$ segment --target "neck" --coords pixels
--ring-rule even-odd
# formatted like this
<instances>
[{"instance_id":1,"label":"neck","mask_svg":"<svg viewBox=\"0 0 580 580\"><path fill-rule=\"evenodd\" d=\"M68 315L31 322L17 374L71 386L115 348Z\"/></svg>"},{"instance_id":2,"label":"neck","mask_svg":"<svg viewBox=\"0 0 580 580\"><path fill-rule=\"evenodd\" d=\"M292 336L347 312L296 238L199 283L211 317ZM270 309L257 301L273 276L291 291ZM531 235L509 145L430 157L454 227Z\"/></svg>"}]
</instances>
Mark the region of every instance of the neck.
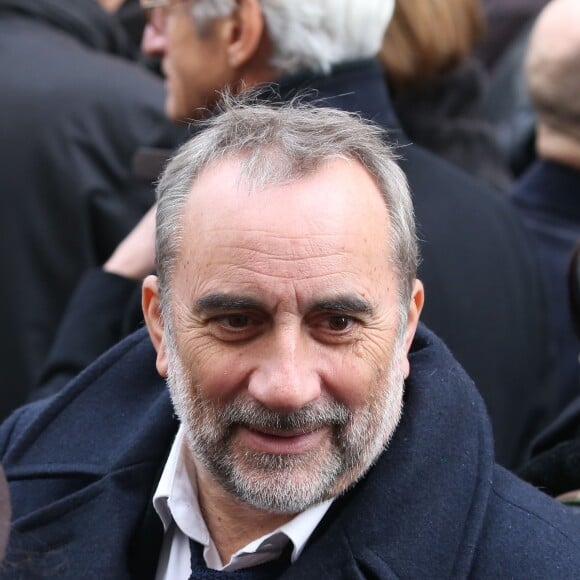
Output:
<instances>
[{"instance_id":1,"label":"neck","mask_svg":"<svg viewBox=\"0 0 580 580\"><path fill-rule=\"evenodd\" d=\"M224 490L198 461L194 460L196 470L199 505L207 527L219 553L222 563L227 564L234 553L252 541L274 530L292 519L295 514L285 514L273 513L258 509L242 502Z\"/></svg>"},{"instance_id":2,"label":"neck","mask_svg":"<svg viewBox=\"0 0 580 580\"><path fill-rule=\"evenodd\" d=\"M552 130L544 125L539 124L536 145L538 156L543 159L556 162L580 170L580 140L571 135L566 134Z\"/></svg>"},{"instance_id":3,"label":"neck","mask_svg":"<svg viewBox=\"0 0 580 580\"><path fill-rule=\"evenodd\" d=\"M265 60L260 65L244 66L240 67L239 76L238 74L239 80L231 86L234 93L239 93L245 91L254 89L259 86L271 83L280 77L280 73L269 65Z\"/></svg>"}]
</instances>

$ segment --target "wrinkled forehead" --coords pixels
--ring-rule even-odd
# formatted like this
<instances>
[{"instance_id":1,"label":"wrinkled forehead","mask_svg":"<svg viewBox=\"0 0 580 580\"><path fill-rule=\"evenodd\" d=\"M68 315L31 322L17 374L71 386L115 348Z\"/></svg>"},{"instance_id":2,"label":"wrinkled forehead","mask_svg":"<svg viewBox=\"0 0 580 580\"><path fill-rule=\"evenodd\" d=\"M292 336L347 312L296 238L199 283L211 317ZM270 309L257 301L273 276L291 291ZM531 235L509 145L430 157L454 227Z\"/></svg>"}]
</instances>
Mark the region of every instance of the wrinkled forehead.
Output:
<instances>
[{"instance_id":1,"label":"wrinkled forehead","mask_svg":"<svg viewBox=\"0 0 580 580\"><path fill-rule=\"evenodd\" d=\"M179 259L182 271L191 270L193 276L219 274L225 281L236 269L255 270L267 275L275 270L277 277L286 279L353 272L366 277L372 272L388 274L390 266L389 219L382 198L372 178L360 164L338 160L331 162L303 179L256 188L249 187L240 174L239 163L231 160L204 171L194 183L183 213L182 234Z\"/></svg>"},{"instance_id":2,"label":"wrinkled forehead","mask_svg":"<svg viewBox=\"0 0 580 580\"><path fill-rule=\"evenodd\" d=\"M247 220L255 226L272 224L281 229L306 226L310 221L320 234L343 228L347 231L366 231L370 234L385 234L388 229L388 212L382 195L373 177L358 161L339 158L326 160L302 174L286 172L283 166L275 167L275 162L264 159L265 168L263 172L255 165L248 166L246 158L231 157L222 160L202 170L192 184L183 214L185 223L195 222L199 226L217 226L229 224L233 227L243 227Z\"/></svg>"},{"instance_id":3,"label":"wrinkled forehead","mask_svg":"<svg viewBox=\"0 0 580 580\"><path fill-rule=\"evenodd\" d=\"M204 172L194 184L183 215L181 243L177 255L177 265L172 284L179 302L187 304L206 294L219 293L253 296L273 307L301 308L312 301L337 294L363 297L377 304L389 304L399 287L398 276L391 260L388 213L373 179L360 164L338 160L321 167L319 171L296 181L251 190L240 176L238 163L230 161Z\"/></svg>"}]
</instances>

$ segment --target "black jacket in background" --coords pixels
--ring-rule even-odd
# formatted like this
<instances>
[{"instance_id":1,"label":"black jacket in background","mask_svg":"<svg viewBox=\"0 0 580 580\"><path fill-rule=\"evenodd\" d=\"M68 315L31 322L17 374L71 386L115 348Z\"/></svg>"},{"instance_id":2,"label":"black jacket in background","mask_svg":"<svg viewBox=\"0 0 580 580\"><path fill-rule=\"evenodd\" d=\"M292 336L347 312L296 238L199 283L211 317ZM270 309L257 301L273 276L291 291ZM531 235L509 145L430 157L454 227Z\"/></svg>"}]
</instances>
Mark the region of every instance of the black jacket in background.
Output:
<instances>
[{"instance_id":1,"label":"black jacket in background","mask_svg":"<svg viewBox=\"0 0 580 580\"><path fill-rule=\"evenodd\" d=\"M569 286L569 272L575 247L580 240L580 170L550 160L537 160L517 183L509 197L530 232L534 248L537 252L543 276L546 284L548 301L547 309L556 340L556 365L553 398L558 401L558 408L563 409L580 395L580 339L575 332Z\"/></svg>"},{"instance_id":2,"label":"black jacket in background","mask_svg":"<svg viewBox=\"0 0 580 580\"><path fill-rule=\"evenodd\" d=\"M480 63L474 59L470 59L458 68L440 77L428 86L414 89L401 89L393 94L393 105L404 131L411 141L426 148L461 168L473 176L502 192L508 188L512 180L508 165L502 154L492 126L483 116L483 100L486 88L486 76Z\"/></svg>"},{"instance_id":3,"label":"black jacket in background","mask_svg":"<svg viewBox=\"0 0 580 580\"><path fill-rule=\"evenodd\" d=\"M531 447L530 457L519 472L520 476L548 494L555 497L566 493L580 490L580 397L577 397L547 429L538 436Z\"/></svg>"},{"instance_id":4,"label":"black jacket in background","mask_svg":"<svg viewBox=\"0 0 580 580\"><path fill-rule=\"evenodd\" d=\"M172 146L175 140L164 115L164 92L162 82L127 59L131 47L119 24L93 0L0 0L0 232L0 277L0 418L24 401L42 365L71 292L84 270L102 263L153 201L152 184L135 181L131 174L131 160L140 145Z\"/></svg>"},{"instance_id":5,"label":"black jacket in background","mask_svg":"<svg viewBox=\"0 0 580 580\"><path fill-rule=\"evenodd\" d=\"M489 71L494 69L524 28L532 22L549 0L481 0L484 15L487 25L485 37L475 52Z\"/></svg>"},{"instance_id":6,"label":"black jacket in background","mask_svg":"<svg viewBox=\"0 0 580 580\"><path fill-rule=\"evenodd\" d=\"M320 104L360 113L363 117L391 129L387 137L399 147L400 163L410 183L418 225L422 262L418 274L425 284L426 300L422 318L447 344L475 381L488 407L494 429L497 457L502 465L515 466L532 437L552 415L550 391L547 387L549 342L545 320L544 296L539 273L526 233L508 202L458 169L417 146L410 145L399 129L383 78L383 71L374 60L337 67L331 76L321 77L308 74L281 80L277 88L283 100L291 98L304 89L311 89L307 96ZM91 271L83 281L71 304L44 377L44 392L55 391L115 341L124 335L128 318L126 305L131 295L131 283L101 271ZM132 298L134 306L139 307L138 298Z\"/></svg>"}]
</instances>

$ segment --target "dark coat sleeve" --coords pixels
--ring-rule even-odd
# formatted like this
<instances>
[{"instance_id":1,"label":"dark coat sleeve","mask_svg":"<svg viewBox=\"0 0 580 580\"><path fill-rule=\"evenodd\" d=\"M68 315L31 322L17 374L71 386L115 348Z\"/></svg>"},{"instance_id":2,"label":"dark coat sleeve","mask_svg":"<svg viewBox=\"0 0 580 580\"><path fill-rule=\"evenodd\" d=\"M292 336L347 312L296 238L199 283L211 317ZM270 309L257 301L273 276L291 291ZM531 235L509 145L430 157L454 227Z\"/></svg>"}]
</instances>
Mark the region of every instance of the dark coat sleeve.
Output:
<instances>
[{"instance_id":1,"label":"dark coat sleeve","mask_svg":"<svg viewBox=\"0 0 580 580\"><path fill-rule=\"evenodd\" d=\"M529 459L519 472L519 476L553 496L580 489L580 398L576 398L565 410L556 421L549 426L543 433L538 436L532 445Z\"/></svg>"},{"instance_id":2,"label":"dark coat sleeve","mask_svg":"<svg viewBox=\"0 0 580 580\"><path fill-rule=\"evenodd\" d=\"M31 394L32 401L55 393L99 356L142 323L140 304L140 283L114 274L108 273L99 268L95 268L88 271L79 283L63 317L37 387Z\"/></svg>"}]
</instances>

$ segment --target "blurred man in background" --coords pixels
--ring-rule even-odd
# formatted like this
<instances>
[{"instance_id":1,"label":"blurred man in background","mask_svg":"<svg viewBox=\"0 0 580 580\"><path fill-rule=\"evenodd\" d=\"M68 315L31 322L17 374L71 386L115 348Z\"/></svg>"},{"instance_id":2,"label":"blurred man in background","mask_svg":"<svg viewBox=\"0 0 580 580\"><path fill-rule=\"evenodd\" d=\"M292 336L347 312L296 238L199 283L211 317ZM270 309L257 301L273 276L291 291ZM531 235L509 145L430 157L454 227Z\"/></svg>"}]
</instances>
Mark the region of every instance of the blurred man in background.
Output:
<instances>
[{"instance_id":1,"label":"blurred man in background","mask_svg":"<svg viewBox=\"0 0 580 580\"><path fill-rule=\"evenodd\" d=\"M0 333L0 418L23 402L38 375L67 302L78 279L89 266L101 265L154 200L151 183L135 179L130 168L135 151L142 145L170 146L176 142L162 111L165 94L161 81L131 61L135 53L124 31L111 12L120 6L121 0L23 0L0 0L0 103L2 195L0 199L0 228L2 232L0 315L3 324Z\"/></svg>"}]
</instances>

